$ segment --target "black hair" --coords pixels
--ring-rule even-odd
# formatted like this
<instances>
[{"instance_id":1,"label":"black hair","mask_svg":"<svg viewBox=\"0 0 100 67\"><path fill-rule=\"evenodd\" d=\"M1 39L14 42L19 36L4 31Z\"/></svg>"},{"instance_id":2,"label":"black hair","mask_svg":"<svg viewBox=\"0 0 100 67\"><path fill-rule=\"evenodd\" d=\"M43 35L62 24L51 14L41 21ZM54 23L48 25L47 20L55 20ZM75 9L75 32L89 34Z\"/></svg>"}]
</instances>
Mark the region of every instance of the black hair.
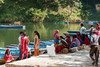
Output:
<instances>
[{"instance_id":1,"label":"black hair","mask_svg":"<svg viewBox=\"0 0 100 67\"><path fill-rule=\"evenodd\" d=\"M23 34L25 32L20 32L20 34Z\"/></svg>"},{"instance_id":2,"label":"black hair","mask_svg":"<svg viewBox=\"0 0 100 67\"><path fill-rule=\"evenodd\" d=\"M64 39L63 36L60 36L60 38Z\"/></svg>"},{"instance_id":3,"label":"black hair","mask_svg":"<svg viewBox=\"0 0 100 67\"><path fill-rule=\"evenodd\" d=\"M82 23L81 26L84 26Z\"/></svg>"},{"instance_id":4,"label":"black hair","mask_svg":"<svg viewBox=\"0 0 100 67\"><path fill-rule=\"evenodd\" d=\"M34 31L34 34L35 32L38 37L40 40L40 34L36 31Z\"/></svg>"},{"instance_id":5,"label":"black hair","mask_svg":"<svg viewBox=\"0 0 100 67\"><path fill-rule=\"evenodd\" d=\"M23 32L23 35L26 36L27 35L26 32Z\"/></svg>"},{"instance_id":6,"label":"black hair","mask_svg":"<svg viewBox=\"0 0 100 67\"><path fill-rule=\"evenodd\" d=\"M7 51L4 53L7 54L9 52Z\"/></svg>"},{"instance_id":7,"label":"black hair","mask_svg":"<svg viewBox=\"0 0 100 67\"><path fill-rule=\"evenodd\" d=\"M85 35L85 37L88 37L88 35Z\"/></svg>"},{"instance_id":8,"label":"black hair","mask_svg":"<svg viewBox=\"0 0 100 67\"><path fill-rule=\"evenodd\" d=\"M5 54L8 55L8 51L6 51Z\"/></svg>"},{"instance_id":9,"label":"black hair","mask_svg":"<svg viewBox=\"0 0 100 67\"><path fill-rule=\"evenodd\" d=\"M73 38L76 38L78 36L74 35Z\"/></svg>"}]
</instances>

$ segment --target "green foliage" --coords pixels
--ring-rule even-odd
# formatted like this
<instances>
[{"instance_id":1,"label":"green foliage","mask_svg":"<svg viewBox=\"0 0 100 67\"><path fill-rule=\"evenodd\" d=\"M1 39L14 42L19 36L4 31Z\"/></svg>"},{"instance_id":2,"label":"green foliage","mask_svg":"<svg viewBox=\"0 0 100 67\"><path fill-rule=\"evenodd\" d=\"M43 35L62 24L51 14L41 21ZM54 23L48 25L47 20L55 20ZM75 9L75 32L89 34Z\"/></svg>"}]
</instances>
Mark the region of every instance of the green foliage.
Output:
<instances>
[{"instance_id":1,"label":"green foliage","mask_svg":"<svg viewBox=\"0 0 100 67\"><path fill-rule=\"evenodd\" d=\"M97 14L100 14L100 13L98 13L96 12L95 7L95 3L96 3L100 2L99 0L0 0L0 22L12 22L16 21L29 22L48 22L63 21L67 21L82 20L92 20L90 19L96 20L100 20L99 17L99 15Z\"/></svg>"},{"instance_id":2,"label":"green foliage","mask_svg":"<svg viewBox=\"0 0 100 67\"><path fill-rule=\"evenodd\" d=\"M43 22L43 21L45 18L47 14L46 13L46 9L45 11L41 11L41 9L34 8L30 8L30 9L26 11L26 15L30 17L31 19L30 20L34 22Z\"/></svg>"}]
</instances>

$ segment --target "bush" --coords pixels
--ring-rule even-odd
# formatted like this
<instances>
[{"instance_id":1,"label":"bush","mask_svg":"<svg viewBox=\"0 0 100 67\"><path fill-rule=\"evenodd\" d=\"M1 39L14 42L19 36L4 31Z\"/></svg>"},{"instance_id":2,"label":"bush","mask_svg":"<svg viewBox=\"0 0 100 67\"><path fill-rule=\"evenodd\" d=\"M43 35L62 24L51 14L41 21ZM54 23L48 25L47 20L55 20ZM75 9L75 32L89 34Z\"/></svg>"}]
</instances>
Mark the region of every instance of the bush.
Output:
<instances>
[{"instance_id":1,"label":"bush","mask_svg":"<svg viewBox=\"0 0 100 67\"><path fill-rule=\"evenodd\" d=\"M47 14L45 9L45 11L41 11L41 9L34 8L30 8L30 9L26 11L26 15L30 18L31 21L36 22L43 22L44 18L45 20L45 18Z\"/></svg>"}]
</instances>

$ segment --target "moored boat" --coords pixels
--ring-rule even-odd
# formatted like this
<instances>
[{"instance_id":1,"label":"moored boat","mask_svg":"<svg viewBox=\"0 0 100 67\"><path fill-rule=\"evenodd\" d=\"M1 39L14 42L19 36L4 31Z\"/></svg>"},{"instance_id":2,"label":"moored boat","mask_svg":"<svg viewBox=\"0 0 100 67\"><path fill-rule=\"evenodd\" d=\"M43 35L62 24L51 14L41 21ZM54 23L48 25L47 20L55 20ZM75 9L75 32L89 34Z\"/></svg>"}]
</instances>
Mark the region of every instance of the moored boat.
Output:
<instances>
[{"instance_id":1,"label":"moored boat","mask_svg":"<svg viewBox=\"0 0 100 67\"><path fill-rule=\"evenodd\" d=\"M71 36L77 35L77 33L62 33L66 36L68 34ZM86 33L86 35L89 35L89 33Z\"/></svg>"},{"instance_id":2,"label":"moored boat","mask_svg":"<svg viewBox=\"0 0 100 67\"><path fill-rule=\"evenodd\" d=\"M66 31L69 33L80 33L80 31ZM86 33L89 33L88 29Z\"/></svg>"},{"instance_id":3,"label":"moored boat","mask_svg":"<svg viewBox=\"0 0 100 67\"><path fill-rule=\"evenodd\" d=\"M0 29L21 29L25 30L25 25L0 25Z\"/></svg>"}]
</instances>

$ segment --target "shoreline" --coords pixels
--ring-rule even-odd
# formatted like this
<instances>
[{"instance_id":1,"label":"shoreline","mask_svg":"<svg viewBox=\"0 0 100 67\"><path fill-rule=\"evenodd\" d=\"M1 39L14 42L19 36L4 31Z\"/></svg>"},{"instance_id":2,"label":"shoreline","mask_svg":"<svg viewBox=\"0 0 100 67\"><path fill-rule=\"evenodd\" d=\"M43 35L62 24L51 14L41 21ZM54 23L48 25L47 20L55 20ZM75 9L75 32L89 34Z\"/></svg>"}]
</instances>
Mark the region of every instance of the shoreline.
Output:
<instances>
[{"instance_id":1,"label":"shoreline","mask_svg":"<svg viewBox=\"0 0 100 67\"><path fill-rule=\"evenodd\" d=\"M34 66L39 67L95 67L92 65L92 61L89 56L89 47L87 47L84 49L73 53L63 54L57 54L56 57L49 57L49 55L48 54L44 54L37 57L32 56L31 58L26 59L18 61L12 62L13 63L8 63L4 64L7 66L5 67L36 67ZM100 63L99 61L99 65L100 67Z\"/></svg>"}]
</instances>

